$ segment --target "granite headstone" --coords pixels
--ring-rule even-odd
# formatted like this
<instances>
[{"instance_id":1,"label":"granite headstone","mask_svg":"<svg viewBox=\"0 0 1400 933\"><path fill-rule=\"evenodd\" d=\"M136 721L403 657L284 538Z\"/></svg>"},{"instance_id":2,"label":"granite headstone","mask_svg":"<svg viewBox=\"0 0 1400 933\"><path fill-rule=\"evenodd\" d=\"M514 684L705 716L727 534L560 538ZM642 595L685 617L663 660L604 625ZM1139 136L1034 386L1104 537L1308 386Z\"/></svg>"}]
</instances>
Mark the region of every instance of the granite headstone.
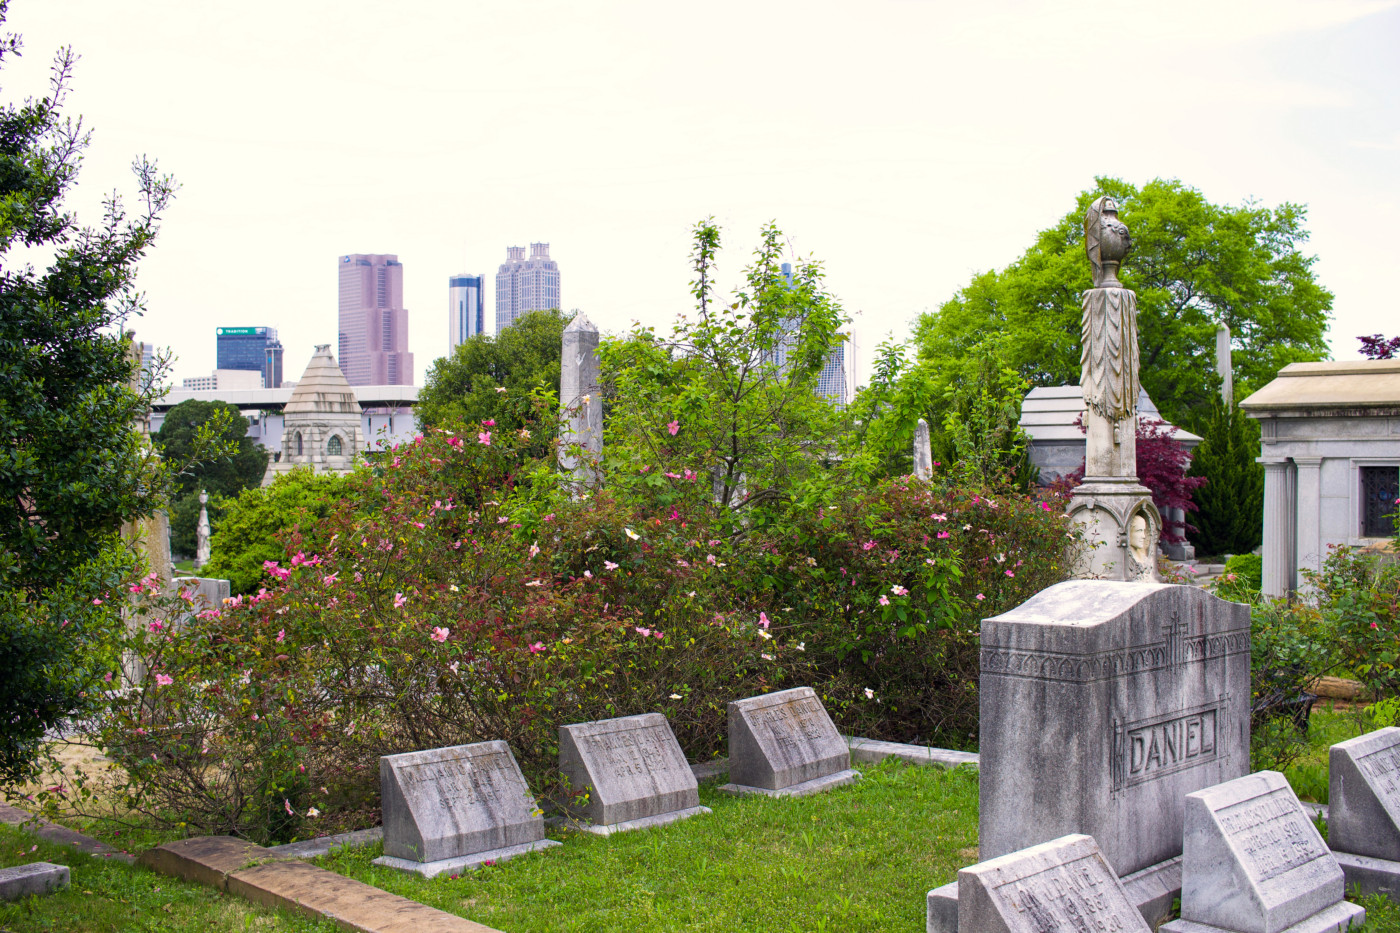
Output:
<instances>
[{"instance_id":1,"label":"granite headstone","mask_svg":"<svg viewBox=\"0 0 1400 933\"><path fill-rule=\"evenodd\" d=\"M1365 921L1365 909L1344 901L1344 874L1282 774L1264 770L1186 796L1181 918L1162 926L1163 933L1206 933L1223 930L1245 933L1322 933L1359 925Z\"/></svg>"},{"instance_id":2,"label":"granite headstone","mask_svg":"<svg viewBox=\"0 0 1400 933\"><path fill-rule=\"evenodd\" d=\"M965 933L1049 933L1053 931L1081 931L1085 933L1148 933L1149 928L1135 905L1130 902L1119 880L1090 836L1073 834L974 865L959 872L959 929Z\"/></svg>"},{"instance_id":3,"label":"granite headstone","mask_svg":"<svg viewBox=\"0 0 1400 933\"><path fill-rule=\"evenodd\" d=\"M850 768L850 751L814 690L809 687L800 687L728 703L729 783L719 789L736 794L754 793L775 796L794 796L814 793L854 781L859 775Z\"/></svg>"},{"instance_id":4,"label":"granite headstone","mask_svg":"<svg viewBox=\"0 0 1400 933\"><path fill-rule=\"evenodd\" d=\"M601 835L661 824L711 811L699 805L698 783L664 715L651 713L559 727L560 748L560 769L572 796L564 807L578 819L577 828Z\"/></svg>"},{"instance_id":5,"label":"granite headstone","mask_svg":"<svg viewBox=\"0 0 1400 933\"><path fill-rule=\"evenodd\" d=\"M413 871L430 878L445 871L466 869L560 844L545 838L543 817L507 744L500 740L382 757L380 762L384 855L374 863Z\"/></svg>"},{"instance_id":6,"label":"granite headstone","mask_svg":"<svg viewBox=\"0 0 1400 933\"><path fill-rule=\"evenodd\" d=\"M1364 894L1384 893L1393 899L1400 899L1400 728L1388 727L1332 746L1330 752L1328 841L1342 868L1348 887L1358 886Z\"/></svg>"}]
</instances>

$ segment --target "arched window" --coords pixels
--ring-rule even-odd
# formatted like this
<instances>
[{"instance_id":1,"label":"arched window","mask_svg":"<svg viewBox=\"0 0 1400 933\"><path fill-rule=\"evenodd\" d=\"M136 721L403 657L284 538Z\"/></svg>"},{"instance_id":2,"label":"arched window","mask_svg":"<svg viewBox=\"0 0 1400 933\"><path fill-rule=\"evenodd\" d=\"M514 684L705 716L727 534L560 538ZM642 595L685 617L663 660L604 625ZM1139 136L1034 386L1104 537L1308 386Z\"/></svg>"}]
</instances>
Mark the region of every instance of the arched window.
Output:
<instances>
[{"instance_id":1,"label":"arched window","mask_svg":"<svg viewBox=\"0 0 1400 933\"><path fill-rule=\"evenodd\" d=\"M295 432L295 448L297 456L303 456L303 438L301 432Z\"/></svg>"},{"instance_id":2,"label":"arched window","mask_svg":"<svg viewBox=\"0 0 1400 933\"><path fill-rule=\"evenodd\" d=\"M342 441L338 435L332 435L329 440L327 446L327 456L342 456Z\"/></svg>"}]
</instances>

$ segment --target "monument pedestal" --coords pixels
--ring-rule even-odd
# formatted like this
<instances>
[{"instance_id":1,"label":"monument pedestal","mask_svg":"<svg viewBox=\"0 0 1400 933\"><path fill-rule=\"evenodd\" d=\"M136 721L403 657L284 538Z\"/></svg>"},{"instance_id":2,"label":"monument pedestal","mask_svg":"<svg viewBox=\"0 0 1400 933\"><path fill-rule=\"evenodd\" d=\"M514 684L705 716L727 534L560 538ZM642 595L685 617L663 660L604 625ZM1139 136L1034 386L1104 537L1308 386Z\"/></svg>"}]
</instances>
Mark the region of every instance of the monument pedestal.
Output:
<instances>
[{"instance_id":1,"label":"monument pedestal","mask_svg":"<svg viewBox=\"0 0 1400 933\"><path fill-rule=\"evenodd\" d=\"M1090 548L1076 571L1076 577L1113 580L1156 582L1158 542L1162 526L1161 517L1152 499L1151 491L1134 478L1086 476L1084 482L1073 490L1073 497L1066 511L1070 520L1082 529Z\"/></svg>"}]
</instances>

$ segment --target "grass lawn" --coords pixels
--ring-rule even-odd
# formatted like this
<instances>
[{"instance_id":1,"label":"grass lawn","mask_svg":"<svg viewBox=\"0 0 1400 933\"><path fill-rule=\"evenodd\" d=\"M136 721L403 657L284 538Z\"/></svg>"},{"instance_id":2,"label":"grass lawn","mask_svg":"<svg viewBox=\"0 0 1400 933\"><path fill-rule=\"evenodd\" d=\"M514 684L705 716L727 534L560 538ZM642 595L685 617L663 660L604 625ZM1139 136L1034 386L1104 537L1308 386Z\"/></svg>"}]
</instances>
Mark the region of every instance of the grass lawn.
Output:
<instances>
[{"instance_id":1,"label":"grass lawn","mask_svg":"<svg viewBox=\"0 0 1400 933\"><path fill-rule=\"evenodd\" d=\"M430 880L369 864L382 851L381 845L343 852L320 860L327 868L510 933L558 931L713 931L757 933L836 931L907 933L924 929L926 891L955 878L958 868L977 862L977 774L968 768L951 772L889 761L866 767L860 784L805 798L732 798L715 792L713 784L701 785L701 802L715 811L676 824L609 837L550 832L566 845L452 878Z\"/></svg>"},{"instance_id":2,"label":"grass lawn","mask_svg":"<svg viewBox=\"0 0 1400 933\"><path fill-rule=\"evenodd\" d=\"M1318 700L1309 719L1308 750L1295 762L1283 771L1299 799L1324 804L1328 803L1329 763L1329 751L1331 745L1356 737L1377 728L1366 715L1363 709L1346 705L1338 706L1334 701Z\"/></svg>"}]
</instances>

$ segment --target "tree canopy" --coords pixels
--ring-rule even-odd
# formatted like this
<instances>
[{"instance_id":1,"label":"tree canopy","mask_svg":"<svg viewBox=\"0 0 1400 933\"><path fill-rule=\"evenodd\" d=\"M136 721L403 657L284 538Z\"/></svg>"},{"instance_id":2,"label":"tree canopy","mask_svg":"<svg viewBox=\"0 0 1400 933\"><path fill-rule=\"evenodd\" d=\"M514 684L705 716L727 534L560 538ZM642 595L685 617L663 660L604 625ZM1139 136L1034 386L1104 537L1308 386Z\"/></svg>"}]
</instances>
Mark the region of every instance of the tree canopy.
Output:
<instances>
[{"instance_id":1,"label":"tree canopy","mask_svg":"<svg viewBox=\"0 0 1400 933\"><path fill-rule=\"evenodd\" d=\"M1202 193L1175 180L1154 179L1139 188L1118 178L1099 177L1056 225L1041 232L1031 247L1006 269L979 274L939 309L918 318L913 341L918 358L956 379L975 346L995 337L1001 354L1033 386L1075 384L1079 382L1081 294L1093 284L1083 245L1083 216L1090 202L1102 194L1116 198L1134 244L1118 275L1125 285L1137 292L1142 384L1167 418L1185 426L1199 425L1220 385L1215 370L1215 333L1219 323L1231 327L1237 393L1240 397L1270 381L1285 364L1326 358L1325 336L1333 295L1315 281L1314 259L1299 250L1307 240L1306 207L1287 202L1272 208L1249 202L1235 207L1211 204Z\"/></svg>"},{"instance_id":2,"label":"tree canopy","mask_svg":"<svg viewBox=\"0 0 1400 933\"><path fill-rule=\"evenodd\" d=\"M226 402L190 399L177 404L170 409L154 439L166 459L177 461L189 458L200 443L201 427L217 430L217 436L236 451L230 458L192 465L178 477L177 496L198 493L201 489L224 496L235 496L244 490L260 484L266 469L268 453L246 435L248 421L236 406Z\"/></svg>"}]
</instances>

